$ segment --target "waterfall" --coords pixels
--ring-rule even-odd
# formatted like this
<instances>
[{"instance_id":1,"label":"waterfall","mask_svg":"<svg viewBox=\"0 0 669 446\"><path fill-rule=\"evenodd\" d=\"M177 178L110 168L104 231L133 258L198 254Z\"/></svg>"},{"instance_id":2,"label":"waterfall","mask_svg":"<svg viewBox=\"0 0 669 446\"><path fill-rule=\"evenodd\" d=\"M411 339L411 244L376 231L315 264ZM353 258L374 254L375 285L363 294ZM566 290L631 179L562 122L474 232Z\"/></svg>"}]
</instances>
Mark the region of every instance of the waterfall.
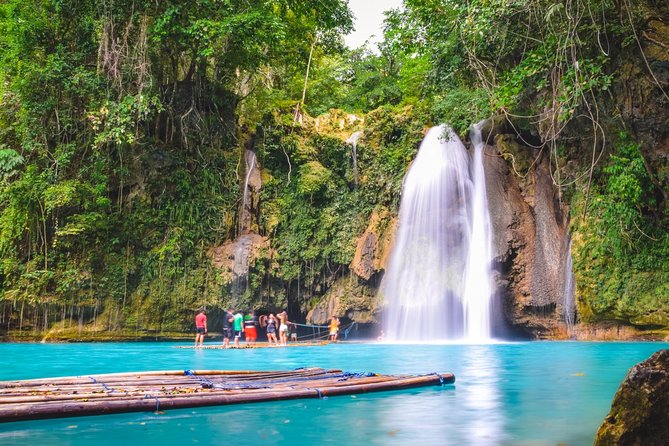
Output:
<instances>
[{"instance_id":1,"label":"waterfall","mask_svg":"<svg viewBox=\"0 0 669 446\"><path fill-rule=\"evenodd\" d=\"M490 338L490 307L493 290L490 266L493 259L492 252L491 226L488 208L483 160L484 144L481 134L483 121L471 127L470 136L474 151L471 172L473 183L473 195L471 201L472 211L470 247L465 281L464 306L465 336L471 340L485 340Z\"/></svg>"},{"instance_id":2,"label":"waterfall","mask_svg":"<svg viewBox=\"0 0 669 446\"><path fill-rule=\"evenodd\" d=\"M239 214L239 235L233 243L232 273L231 294L238 300L248 288L248 282L249 252L253 243L253 236L250 234L252 225L252 211L253 205L251 195L250 184L251 176L256 165L256 154L251 150L245 149L245 164L246 172L242 192L242 202Z\"/></svg>"},{"instance_id":3,"label":"waterfall","mask_svg":"<svg viewBox=\"0 0 669 446\"><path fill-rule=\"evenodd\" d=\"M250 196L249 183L256 161L256 154L252 151L247 149L245 152L246 174L242 192L242 204L239 217L239 233L242 234L249 230L251 215L251 210L246 208Z\"/></svg>"},{"instance_id":4,"label":"waterfall","mask_svg":"<svg viewBox=\"0 0 669 446\"><path fill-rule=\"evenodd\" d=\"M358 139L362 136L363 132L361 131L357 131L350 135L350 136L346 141L346 143L351 144L352 148L352 159L353 167L354 183L357 184L358 180L357 157L357 143Z\"/></svg>"},{"instance_id":5,"label":"waterfall","mask_svg":"<svg viewBox=\"0 0 669 446\"><path fill-rule=\"evenodd\" d=\"M490 304L492 293L490 268L491 252L490 222L488 214L482 158L483 146L478 125L473 127L474 156L471 162L464 145L452 129L442 126L431 128L422 142L415 160L405 178L395 242L381 287L382 297L386 306L384 314L384 332L389 340L418 340L463 339L478 341L490 339Z\"/></svg>"},{"instance_id":6,"label":"waterfall","mask_svg":"<svg viewBox=\"0 0 669 446\"><path fill-rule=\"evenodd\" d=\"M563 301L563 312L564 320L567 326L567 330L570 335L572 333L575 320L575 280L571 252L571 240L570 238L566 255L565 268L564 272L565 276L565 282Z\"/></svg>"}]
</instances>

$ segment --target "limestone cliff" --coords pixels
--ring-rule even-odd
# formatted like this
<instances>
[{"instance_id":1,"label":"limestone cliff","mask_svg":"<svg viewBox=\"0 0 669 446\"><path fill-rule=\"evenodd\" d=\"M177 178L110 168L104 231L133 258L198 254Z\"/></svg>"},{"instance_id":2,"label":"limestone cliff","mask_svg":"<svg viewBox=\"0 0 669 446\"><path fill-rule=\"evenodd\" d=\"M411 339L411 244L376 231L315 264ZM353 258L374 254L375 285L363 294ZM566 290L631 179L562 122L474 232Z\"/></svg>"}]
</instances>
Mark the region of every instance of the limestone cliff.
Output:
<instances>
[{"instance_id":1,"label":"limestone cliff","mask_svg":"<svg viewBox=\"0 0 669 446\"><path fill-rule=\"evenodd\" d=\"M489 206L493 228L493 240L496 263L498 289L506 321L513 326L521 328L535 336L555 335L562 328L560 323L565 286L565 267L568 244L568 212L559 199L556 188L552 184L547 159L541 151L519 144L513 135L502 133L494 134L494 128L490 135L495 144L486 146L484 163Z\"/></svg>"}]
</instances>

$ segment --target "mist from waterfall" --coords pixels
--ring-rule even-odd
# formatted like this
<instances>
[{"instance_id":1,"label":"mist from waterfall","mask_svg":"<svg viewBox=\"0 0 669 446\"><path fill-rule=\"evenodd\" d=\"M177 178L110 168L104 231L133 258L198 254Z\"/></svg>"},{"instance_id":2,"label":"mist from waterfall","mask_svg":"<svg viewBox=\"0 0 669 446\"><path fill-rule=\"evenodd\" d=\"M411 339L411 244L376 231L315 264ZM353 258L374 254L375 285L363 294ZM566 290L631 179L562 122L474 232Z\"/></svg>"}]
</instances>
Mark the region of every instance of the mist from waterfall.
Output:
<instances>
[{"instance_id":1,"label":"mist from waterfall","mask_svg":"<svg viewBox=\"0 0 669 446\"><path fill-rule=\"evenodd\" d=\"M465 340L478 342L489 340L491 335L490 306L493 293L490 265L492 259L490 226L482 161L484 144L481 140L480 124L472 128L471 138L474 144L474 156L470 159L463 143L449 127L441 126L430 129L422 142L415 160L405 178L399 214L399 224L393 249L381 287L385 307L384 316L384 330L386 339L393 341L432 340Z\"/></svg>"}]
</instances>

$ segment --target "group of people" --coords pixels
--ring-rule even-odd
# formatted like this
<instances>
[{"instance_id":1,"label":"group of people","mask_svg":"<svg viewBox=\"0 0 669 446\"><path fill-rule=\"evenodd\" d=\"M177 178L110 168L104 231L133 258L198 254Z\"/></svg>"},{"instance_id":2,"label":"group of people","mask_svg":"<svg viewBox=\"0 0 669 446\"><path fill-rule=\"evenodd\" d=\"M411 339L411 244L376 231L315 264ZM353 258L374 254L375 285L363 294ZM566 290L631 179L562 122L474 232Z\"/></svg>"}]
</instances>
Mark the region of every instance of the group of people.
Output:
<instances>
[{"instance_id":1,"label":"group of people","mask_svg":"<svg viewBox=\"0 0 669 446\"><path fill-rule=\"evenodd\" d=\"M253 344L257 341L258 333L258 326L266 329L267 338L270 345L287 345L289 339L297 341L296 324L290 322L286 311L276 314L263 315L258 318L253 310L243 315L241 311L235 312L231 307L223 314L223 343L225 348L229 347L232 338L235 348L239 346L243 334L247 343ZM195 347L202 347L207 330L207 318L205 308L200 308L195 317L196 332Z\"/></svg>"},{"instance_id":2,"label":"group of people","mask_svg":"<svg viewBox=\"0 0 669 446\"><path fill-rule=\"evenodd\" d=\"M296 324L289 321L286 311L283 311L275 316L274 314L264 315L260 317L260 326L266 329L267 338L269 345L279 345L286 346L289 338L293 341L297 341L297 337ZM277 324L279 336L277 339Z\"/></svg>"}]
</instances>

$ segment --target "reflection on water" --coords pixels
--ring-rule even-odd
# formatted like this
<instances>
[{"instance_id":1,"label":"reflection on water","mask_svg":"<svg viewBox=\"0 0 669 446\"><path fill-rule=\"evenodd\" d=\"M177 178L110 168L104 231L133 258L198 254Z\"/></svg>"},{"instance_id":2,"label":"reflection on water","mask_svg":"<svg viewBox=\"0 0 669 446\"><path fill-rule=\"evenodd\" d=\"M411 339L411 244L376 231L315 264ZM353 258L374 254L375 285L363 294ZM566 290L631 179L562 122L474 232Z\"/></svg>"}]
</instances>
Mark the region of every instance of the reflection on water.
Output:
<instances>
[{"instance_id":1,"label":"reflection on water","mask_svg":"<svg viewBox=\"0 0 669 446\"><path fill-rule=\"evenodd\" d=\"M141 370L193 369L270 370L312 366L384 373L425 373L451 371L456 375L456 385L337 397L167 411L163 414L141 413L0 424L0 445L84 445L109 446L121 444L216 445L238 441L245 444L344 445L512 445L543 446L591 444L598 426L608 411L612 397L628 369L660 349L669 347L666 343L617 343L535 342L521 343L469 345L464 344L422 345L342 344L319 347L243 350L185 350L172 348L173 344L0 344L0 380Z\"/></svg>"},{"instance_id":2,"label":"reflection on water","mask_svg":"<svg viewBox=\"0 0 669 446\"><path fill-rule=\"evenodd\" d=\"M486 344L478 345L449 344L461 352L458 376L452 389L443 389L439 391L421 390L414 396L417 404L411 405L407 404L406 397L386 397L382 403L383 409L376 412L376 417L373 422L378 423L385 434L380 436L385 440L389 435L398 440L402 439L408 441L418 438L431 444L450 445L474 444L483 446L503 444L505 438L504 429L504 417L498 380L500 361L495 347ZM404 358L410 360L411 356Z\"/></svg>"},{"instance_id":3,"label":"reflection on water","mask_svg":"<svg viewBox=\"0 0 669 446\"><path fill-rule=\"evenodd\" d=\"M469 347L464 353L462 360L463 366L461 374L469 379L469 384L463 392L463 404L473 416L465 428L467 437L479 445L495 445L500 443L503 439L504 414L501 410L500 391L497 387L496 375L500 368L496 350L486 345L475 345Z\"/></svg>"}]
</instances>

